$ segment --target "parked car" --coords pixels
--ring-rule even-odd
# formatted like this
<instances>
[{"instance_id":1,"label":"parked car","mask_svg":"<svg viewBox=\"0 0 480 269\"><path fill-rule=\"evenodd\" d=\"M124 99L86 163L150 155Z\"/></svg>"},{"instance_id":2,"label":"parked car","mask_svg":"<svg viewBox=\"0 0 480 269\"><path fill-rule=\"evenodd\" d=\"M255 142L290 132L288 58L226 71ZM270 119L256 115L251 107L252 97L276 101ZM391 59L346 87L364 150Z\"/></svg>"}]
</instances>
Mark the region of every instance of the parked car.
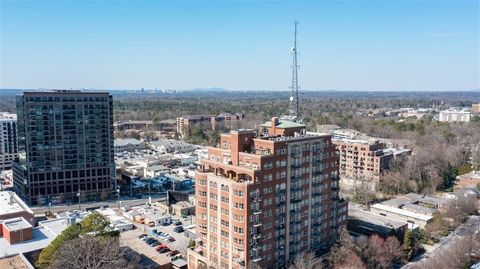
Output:
<instances>
[{"instance_id":1,"label":"parked car","mask_svg":"<svg viewBox=\"0 0 480 269\"><path fill-rule=\"evenodd\" d=\"M148 237L144 237L142 240L146 242L153 239L154 238L150 237L146 236Z\"/></svg>"},{"instance_id":2,"label":"parked car","mask_svg":"<svg viewBox=\"0 0 480 269\"><path fill-rule=\"evenodd\" d=\"M176 241L174 237L170 236L166 239L171 242L172 242Z\"/></svg>"},{"instance_id":3,"label":"parked car","mask_svg":"<svg viewBox=\"0 0 480 269\"><path fill-rule=\"evenodd\" d=\"M142 239L146 237L148 237L148 235L144 233L140 235L139 234L138 239Z\"/></svg>"},{"instance_id":4,"label":"parked car","mask_svg":"<svg viewBox=\"0 0 480 269\"><path fill-rule=\"evenodd\" d=\"M152 247L156 247L161 244L160 243L159 241L155 241L149 245Z\"/></svg>"},{"instance_id":5,"label":"parked car","mask_svg":"<svg viewBox=\"0 0 480 269\"><path fill-rule=\"evenodd\" d=\"M156 251L160 251L159 250L164 248L168 248L168 246L162 243L163 244L161 244L155 248Z\"/></svg>"},{"instance_id":6,"label":"parked car","mask_svg":"<svg viewBox=\"0 0 480 269\"><path fill-rule=\"evenodd\" d=\"M163 248L158 251L160 253L166 253L172 250L168 249L170 248Z\"/></svg>"},{"instance_id":7,"label":"parked car","mask_svg":"<svg viewBox=\"0 0 480 269\"><path fill-rule=\"evenodd\" d=\"M176 250L173 250L169 252L165 255L170 256L174 256L178 254L180 252Z\"/></svg>"},{"instance_id":8,"label":"parked car","mask_svg":"<svg viewBox=\"0 0 480 269\"><path fill-rule=\"evenodd\" d=\"M149 237L151 238L149 238L146 240L145 241L146 244L149 244L155 241L156 239Z\"/></svg>"},{"instance_id":9,"label":"parked car","mask_svg":"<svg viewBox=\"0 0 480 269\"><path fill-rule=\"evenodd\" d=\"M183 257L182 256L181 254L176 254L178 255L175 255L171 257L171 261L174 261Z\"/></svg>"},{"instance_id":10,"label":"parked car","mask_svg":"<svg viewBox=\"0 0 480 269\"><path fill-rule=\"evenodd\" d=\"M155 227L155 222L151 221L153 222L149 222L148 225L150 227Z\"/></svg>"},{"instance_id":11,"label":"parked car","mask_svg":"<svg viewBox=\"0 0 480 269\"><path fill-rule=\"evenodd\" d=\"M184 230L183 226L178 226L173 229L175 231L173 232L179 233L184 232Z\"/></svg>"}]
</instances>

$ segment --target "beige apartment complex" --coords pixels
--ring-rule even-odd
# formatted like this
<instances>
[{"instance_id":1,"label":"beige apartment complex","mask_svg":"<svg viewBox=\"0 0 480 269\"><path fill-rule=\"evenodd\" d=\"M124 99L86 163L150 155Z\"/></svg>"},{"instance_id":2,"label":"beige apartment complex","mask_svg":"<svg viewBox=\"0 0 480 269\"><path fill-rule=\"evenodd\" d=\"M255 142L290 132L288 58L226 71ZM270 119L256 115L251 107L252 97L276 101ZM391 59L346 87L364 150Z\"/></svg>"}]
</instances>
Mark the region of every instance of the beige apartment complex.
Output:
<instances>
[{"instance_id":1,"label":"beige apartment complex","mask_svg":"<svg viewBox=\"0 0 480 269\"><path fill-rule=\"evenodd\" d=\"M188 253L189 268L253 268L256 264L262 268L286 268L301 252L320 251L327 251L334 241L337 229L346 223L347 215L347 202L339 198L338 160L335 154L335 148L330 135L305 135L305 125L272 117L270 122L261 125L260 134L253 130L238 130L222 135L219 148L208 148L208 160L202 160L200 170L196 176L196 225L197 243L196 248Z\"/></svg>"},{"instance_id":2,"label":"beige apartment complex","mask_svg":"<svg viewBox=\"0 0 480 269\"><path fill-rule=\"evenodd\" d=\"M204 124L208 126L214 131L218 123L223 122L227 124L234 121L243 120L244 115L239 113L232 114L224 113L216 116L206 115L190 115L179 117L177 119L177 123L176 127L177 129L177 133L182 137L186 136L193 125Z\"/></svg>"},{"instance_id":3,"label":"beige apartment complex","mask_svg":"<svg viewBox=\"0 0 480 269\"><path fill-rule=\"evenodd\" d=\"M385 148L385 144L376 139L355 139L339 138L332 140L336 147L336 151L339 157L339 170L342 183L342 187L348 188L357 185L358 181L363 181L367 182L369 188L374 191L381 174L386 170L390 168L391 161L396 158L403 157L411 153L411 149L397 148Z\"/></svg>"},{"instance_id":4,"label":"beige apartment complex","mask_svg":"<svg viewBox=\"0 0 480 269\"><path fill-rule=\"evenodd\" d=\"M470 108L471 113L478 114L480 114L480 103L478 104L472 104L471 109Z\"/></svg>"}]
</instances>

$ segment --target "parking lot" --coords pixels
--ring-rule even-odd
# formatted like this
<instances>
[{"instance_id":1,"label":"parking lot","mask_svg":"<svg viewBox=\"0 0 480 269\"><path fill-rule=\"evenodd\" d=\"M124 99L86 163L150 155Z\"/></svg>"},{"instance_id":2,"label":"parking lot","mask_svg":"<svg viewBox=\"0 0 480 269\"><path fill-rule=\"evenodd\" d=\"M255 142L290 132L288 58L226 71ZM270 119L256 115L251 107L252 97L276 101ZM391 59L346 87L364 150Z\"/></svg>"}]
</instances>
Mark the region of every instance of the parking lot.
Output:
<instances>
[{"instance_id":1,"label":"parking lot","mask_svg":"<svg viewBox=\"0 0 480 269\"><path fill-rule=\"evenodd\" d=\"M170 257L168 257L164 254L160 254L154 250L156 249L151 247L141 240L136 237L143 233L143 229L135 229L127 231L121 233L120 238L120 246L127 246L139 253L144 255L153 261L161 266L170 263Z\"/></svg>"},{"instance_id":2,"label":"parking lot","mask_svg":"<svg viewBox=\"0 0 480 269\"><path fill-rule=\"evenodd\" d=\"M124 232L121 233L121 244L130 247L136 251L143 254L152 260L160 264L164 264L170 262L171 259L164 253L158 253L155 249L155 247L151 247L142 240L137 237L144 233L145 233L150 237L156 238L159 242L167 245L170 249L179 251L183 259L186 259L186 253L188 244L190 240L189 238L185 236L183 232L177 233L173 231L176 226L172 224L167 226L161 226L149 227L146 225L135 223L136 229ZM151 229L155 229L159 232L167 233L175 239L175 241L171 242L152 235L151 233ZM191 221L189 220L180 219L182 222L182 226L189 225Z\"/></svg>"}]
</instances>

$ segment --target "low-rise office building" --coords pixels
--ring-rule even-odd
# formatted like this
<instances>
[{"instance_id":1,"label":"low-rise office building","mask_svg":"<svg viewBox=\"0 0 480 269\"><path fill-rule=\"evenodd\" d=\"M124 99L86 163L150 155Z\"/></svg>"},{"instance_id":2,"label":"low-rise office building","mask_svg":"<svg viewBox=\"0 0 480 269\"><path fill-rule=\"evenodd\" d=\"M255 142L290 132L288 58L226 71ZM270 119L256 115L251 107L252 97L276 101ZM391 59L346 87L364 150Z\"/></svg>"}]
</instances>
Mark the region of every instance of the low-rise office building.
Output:
<instances>
[{"instance_id":1,"label":"low-rise office building","mask_svg":"<svg viewBox=\"0 0 480 269\"><path fill-rule=\"evenodd\" d=\"M411 230L417 227L423 228L432 221L433 217L428 215L421 214L395 207L382 204L375 204L370 207L372 213L391 218L407 222Z\"/></svg>"},{"instance_id":2,"label":"low-rise office building","mask_svg":"<svg viewBox=\"0 0 480 269\"><path fill-rule=\"evenodd\" d=\"M15 218L23 218L33 225L34 223L34 213L19 196L13 192L9 191L0 191L0 221Z\"/></svg>"},{"instance_id":3,"label":"low-rise office building","mask_svg":"<svg viewBox=\"0 0 480 269\"><path fill-rule=\"evenodd\" d=\"M151 165L153 166L148 166L144 168L144 175L142 175L146 178L153 178L165 175L171 171L171 168L167 167L163 165Z\"/></svg>"},{"instance_id":4,"label":"low-rise office building","mask_svg":"<svg viewBox=\"0 0 480 269\"><path fill-rule=\"evenodd\" d=\"M368 236L375 234L384 237L395 235L401 238L406 230L408 229L408 225L406 221L403 221L392 218L361 209L355 208L349 206L348 220L348 227L349 231L353 232L359 235L363 235Z\"/></svg>"},{"instance_id":5,"label":"low-rise office building","mask_svg":"<svg viewBox=\"0 0 480 269\"><path fill-rule=\"evenodd\" d=\"M436 213L445 209L447 204L446 200L439 197L422 195L413 193L402 195L386 201L372 205L369 209L372 213L387 217L406 222L409 224L410 229L418 227L423 228L432 221L433 217Z\"/></svg>"},{"instance_id":6,"label":"low-rise office building","mask_svg":"<svg viewBox=\"0 0 480 269\"><path fill-rule=\"evenodd\" d=\"M163 139L161 140L153 141L149 142L149 144L150 148L164 153L183 153L192 152L195 150L195 146L179 140L168 139L168 140Z\"/></svg>"},{"instance_id":7,"label":"low-rise office building","mask_svg":"<svg viewBox=\"0 0 480 269\"><path fill-rule=\"evenodd\" d=\"M145 144L141 141L136 139L115 139L114 142L114 151L115 153L119 153L127 151L130 151L141 150L145 148Z\"/></svg>"},{"instance_id":8,"label":"low-rise office building","mask_svg":"<svg viewBox=\"0 0 480 269\"><path fill-rule=\"evenodd\" d=\"M451 123L458 122L470 122L471 116L471 112L469 109L463 108L449 108L448 110L440 111L440 112L438 116L438 121L443 122L447 122Z\"/></svg>"},{"instance_id":9,"label":"low-rise office building","mask_svg":"<svg viewBox=\"0 0 480 269\"><path fill-rule=\"evenodd\" d=\"M19 218L14 218L6 220L0 221L0 235L10 244L14 244L32 239L32 230L33 226L27 221L22 217L17 217Z\"/></svg>"},{"instance_id":10,"label":"low-rise office building","mask_svg":"<svg viewBox=\"0 0 480 269\"><path fill-rule=\"evenodd\" d=\"M477 188L478 185L479 187L480 181L480 171L471 171L471 172L461 175L457 176L456 181L454 187L455 191L463 188Z\"/></svg>"}]
</instances>

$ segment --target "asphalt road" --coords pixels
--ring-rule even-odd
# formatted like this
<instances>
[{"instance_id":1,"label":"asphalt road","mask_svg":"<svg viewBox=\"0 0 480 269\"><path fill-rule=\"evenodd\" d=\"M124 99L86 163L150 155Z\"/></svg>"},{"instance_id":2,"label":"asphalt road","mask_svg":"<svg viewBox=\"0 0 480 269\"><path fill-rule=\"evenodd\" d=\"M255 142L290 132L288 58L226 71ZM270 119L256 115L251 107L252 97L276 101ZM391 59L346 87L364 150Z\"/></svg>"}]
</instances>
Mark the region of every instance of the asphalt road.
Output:
<instances>
[{"instance_id":1,"label":"asphalt road","mask_svg":"<svg viewBox=\"0 0 480 269\"><path fill-rule=\"evenodd\" d=\"M112 201L98 202L80 203L80 209L83 210L90 208L97 208L102 207L117 208L120 206L136 206L146 204L149 200L149 198L144 198L140 199L123 199ZM47 206L31 207L35 215L36 214L44 214L50 210L52 213L56 213L75 210L79 210L79 204L74 204L68 205L65 204L61 205L55 205L50 208ZM167 198L164 196L162 197L152 197L152 202L163 201Z\"/></svg>"}]
</instances>

